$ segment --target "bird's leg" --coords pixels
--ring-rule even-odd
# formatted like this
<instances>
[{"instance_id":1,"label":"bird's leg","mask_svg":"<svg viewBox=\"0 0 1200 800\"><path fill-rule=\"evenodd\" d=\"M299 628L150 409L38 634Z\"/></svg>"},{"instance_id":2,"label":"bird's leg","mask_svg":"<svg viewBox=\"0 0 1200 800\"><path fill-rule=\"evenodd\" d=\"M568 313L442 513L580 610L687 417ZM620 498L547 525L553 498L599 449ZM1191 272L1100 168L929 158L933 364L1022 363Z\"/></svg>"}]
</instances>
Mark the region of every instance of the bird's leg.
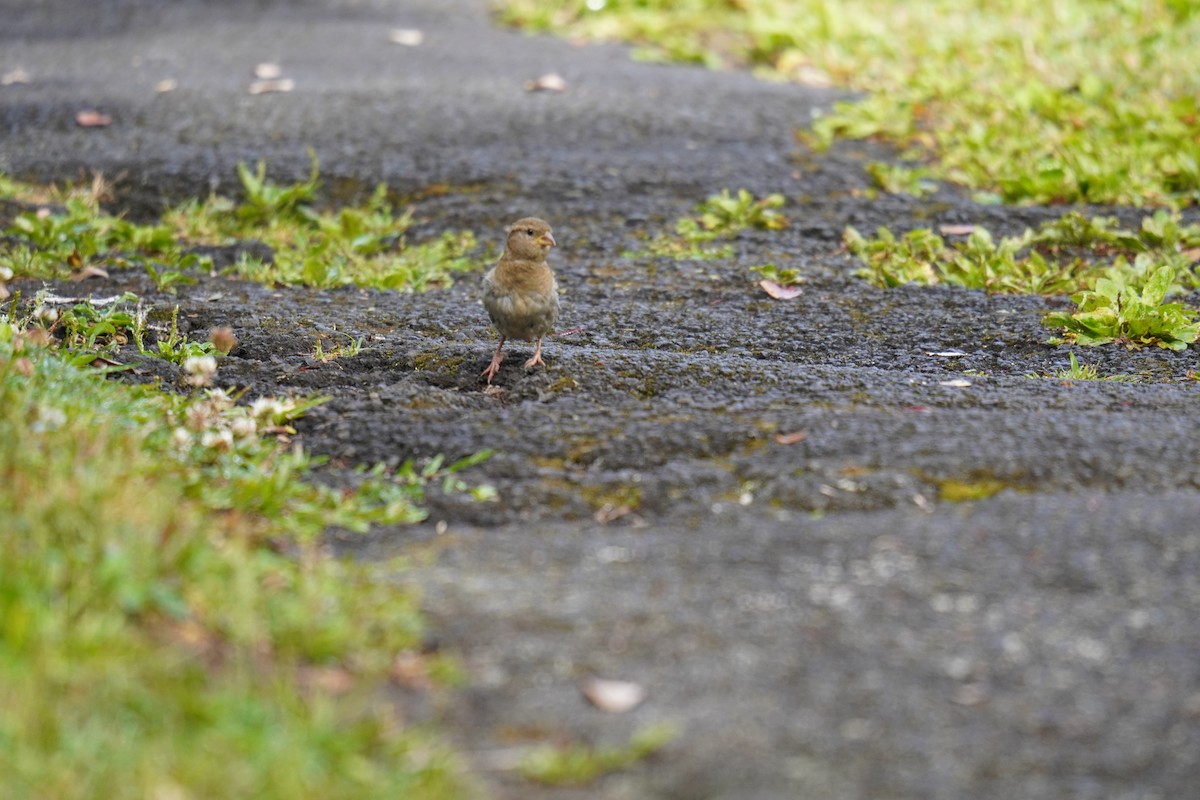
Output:
<instances>
[{"instance_id":1,"label":"bird's leg","mask_svg":"<svg viewBox=\"0 0 1200 800\"><path fill-rule=\"evenodd\" d=\"M504 359L502 352L503 346L506 340L502 335L500 341L489 366L480 375L486 377L488 385L499 370L500 366Z\"/></svg>"},{"instance_id":2,"label":"bird's leg","mask_svg":"<svg viewBox=\"0 0 1200 800\"><path fill-rule=\"evenodd\" d=\"M524 368L527 370L531 369L539 364L545 365L541 355L543 338L539 337L536 342L535 351L532 357L524 363Z\"/></svg>"}]
</instances>

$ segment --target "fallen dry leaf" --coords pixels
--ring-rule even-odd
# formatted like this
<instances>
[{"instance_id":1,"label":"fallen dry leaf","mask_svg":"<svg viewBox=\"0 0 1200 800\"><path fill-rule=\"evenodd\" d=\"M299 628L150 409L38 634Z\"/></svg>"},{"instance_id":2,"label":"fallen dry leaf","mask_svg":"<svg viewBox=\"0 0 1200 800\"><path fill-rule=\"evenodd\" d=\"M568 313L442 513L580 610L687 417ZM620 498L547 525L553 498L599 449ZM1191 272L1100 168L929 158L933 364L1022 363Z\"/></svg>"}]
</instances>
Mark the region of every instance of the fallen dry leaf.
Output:
<instances>
[{"instance_id":1,"label":"fallen dry leaf","mask_svg":"<svg viewBox=\"0 0 1200 800\"><path fill-rule=\"evenodd\" d=\"M792 299L802 294L804 290L798 286L784 286L773 281L764 279L759 281L759 285L770 297L777 299Z\"/></svg>"},{"instance_id":2,"label":"fallen dry leaf","mask_svg":"<svg viewBox=\"0 0 1200 800\"><path fill-rule=\"evenodd\" d=\"M963 351L955 349L949 349L951 350L937 351L927 351L926 356L947 358L962 357L967 355L967 353Z\"/></svg>"},{"instance_id":3,"label":"fallen dry leaf","mask_svg":"<svg viewBox=\"0 0 1200 800\"><path fill-rule=\"evenodd\" d=\"M154 88L157 93L165 93L173 91L179 86L175 79L165 79L156 83Z\"/></svg>"},{"instance_id":4,"label":"fallen dry leaf","mask_svg":"<svg viewBox=\"0 0 1200 800\"><path fill-rule=\"evenodd\" d=\"M26 84L30 82L30 75L23 68L16 68L0 76L0 85Z\"/></svg>"},{"instance_id":5,"label":"fallen dry leaf","mask_svg":"<svg viewBox=\"0 0 1200 800\"><path fill-rule=\"evenodd\" d=\"M258 64L254 68L254 74L256 78L263 80L273 80L282 77L282 67L278 64L271 62L263 62Z\"/></svg>"},{"instance_id":6,"label":"fallen dry leaf","mask_svg":"<svg viewBox=\"0 0 1200 800\"><path fill-rule=\"evenodd\" d=\"M1200 261L1200 247L1196 248L1184 249L1181 254L1186 257L1191 262Z\"/></svg>"},{"instance_id":7,"label":"fallen dry leaf","mask_svg":"<svg viewBox=\"0 0 1200 800\"><path fill-rule=\"evenodd\" d=\"M543 91L562 92L566 90L567 86L567 82L560 76L554 73L548 73L536 79L524 82L524 89L529 92Z\"/></svg>"},{"instance_id":8,"label":"fallen dry leaf","mask_svg":"<svg viewBox=\"0 0 1200 800\"><path fill-rule=\"evenodd\" d=\"M612 713L621 713L631 710L641 704L647 696L647 690L641 685L633 682L590 677L580 681L579 690L592 705L601 710Z\"/></svg>"},{"instance_id":9,"label":"fallen dry leaf","mask_svg":"<svg viewBox=\"0 0 1200 800\"><path fill-rule=\"evenodd\" d=\"M939 385L956 388L963 388L970 387L972 383L964 379L953 379L951 380L943 381L939 382Z\"/></svg>"},{"instance_id":10,"label":"fallen dry leaf","mask_svg":"<svg viewBox=\"0 0 1200 800\"><path fill-rule=\"evenodd\" d=\"M973 224L948 224L939 226L939 232L943 235L970 235L977 227Z\"/></svg>"},{"instance_id":11,"label":"fallen dry leaf","mask_svg":"<svg viewBox=\"0 0 1200 800\"><path fill-rule=\"evenodd\" d=\"M103 269L99 267L88 265L72 273L68 279L74 282L78 282L92 278L98 277L107 278L109 277L108 273Z\"/></svg>"},{"instance_id":12,"label":"fallen dry leaf","mask_svg":"<svg viewBox=\"0 0 1200 800\"><path fill-rule=\"evenodd\" d=\"M789 445L798 443L804 441L807 437L807 431L802 430L786 433L779 433L775 434L774 439L779 445Z\"/></svg>"},{"instance_id":13,"label":"fallen dry leaf","mask_svg":"<svg viewBox=\"0 0 1200 800\"><path fill-rule=\"evenodd\" d=\"M209 342L213 344L220 352L227 355L230 352L237 346L238 342L237 338L232 328L228 326L220 326L212 329L209 335Z\"/></svg>"},{"instance_id":14,"label":"fallen dry leaf","mask_svg":"<svg viewBox=\"0 0 1200 800\"><path fill-rule=\"evenodd\" d=\"M291 79L270 79L266 80L259 80L251 83L248 90L249 94L254 95L279 92L290 92L294 90L295 86L295 82Z\"/></svg>"},{"instance_id":15,"label":"fallen dry leaf","mask_svg":"<svg viewBox=\"0 0 1200 800\"><path fill-rule=\"evenodd\" d=\"M75 118L77 125L87 128L94 127L106 127L112 123L112 118L108 115L93 109L77 111Z\"/></svg>"},{"instance_id":16,"label":"fallen dry leaf","mask_svg":"<svg viewBox=\"0 0 1200 800\"><path fill-rule=\"evenodd\" d=\"M391 31L389 35L389 40L394 43L410 47L420 46L424 40L424 33L416 29L396 28Z\"/></svg>"}]
</instances>

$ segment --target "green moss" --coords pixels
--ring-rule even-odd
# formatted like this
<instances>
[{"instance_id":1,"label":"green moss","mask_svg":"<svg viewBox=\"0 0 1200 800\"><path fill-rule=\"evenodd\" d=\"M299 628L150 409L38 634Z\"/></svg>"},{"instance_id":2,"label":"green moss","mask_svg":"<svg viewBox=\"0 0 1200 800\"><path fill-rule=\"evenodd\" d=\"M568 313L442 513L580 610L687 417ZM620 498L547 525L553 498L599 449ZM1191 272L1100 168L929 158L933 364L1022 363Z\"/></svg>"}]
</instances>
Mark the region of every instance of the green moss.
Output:
<instances>
[{"instance_id":1,"label":"green moss","mask_svg":"<svg viewBox=\"0 0 1200 800\"><path fill-rule=\"evenodd\" d=\"M615 508L626 507L634 510L640 506L642 499L642 490L640 486L625 484L615 485L587 485L579 487L579 493L583 500L592 508L597 510L607 507Z\"/></svg>"},{"instance_id":2,"label":"green moss","mask_svg":"<svg viewBox=\"0 0 1200 800\"><path fill-rule=\"evenodd\" d=\"M566 391L574 390L579 388L578 382L571 376L567 375L559 378L553 382L548 390L556 394Z\"/></svg>"},{"instance_id":3,"label":"green moss","mask_svg":"<svg viewBox=\"0 0 1200 800\"><path fill-rule=\"evenodd\" d=\"M1010 478L1003 478L984 470L959 478L947 478L918 474L919 478L937 487L939 499L946 502L965 502L986 499L1006 489L1022 492L1029 491L1029 487L1023 482Z\"/></svg>"},{"instance_id":4,"label":"green moss","mask_svg":"<svg viewBox=\"0 0 1200 800\"><path fill-rule=\"evenodd\" d=\"M435 351L417 353L412 358L414 370L421 371L443 372L457 374L461 369L466 361L466 356L454 354L447 354Z\"/></svg>"}]
</instances>

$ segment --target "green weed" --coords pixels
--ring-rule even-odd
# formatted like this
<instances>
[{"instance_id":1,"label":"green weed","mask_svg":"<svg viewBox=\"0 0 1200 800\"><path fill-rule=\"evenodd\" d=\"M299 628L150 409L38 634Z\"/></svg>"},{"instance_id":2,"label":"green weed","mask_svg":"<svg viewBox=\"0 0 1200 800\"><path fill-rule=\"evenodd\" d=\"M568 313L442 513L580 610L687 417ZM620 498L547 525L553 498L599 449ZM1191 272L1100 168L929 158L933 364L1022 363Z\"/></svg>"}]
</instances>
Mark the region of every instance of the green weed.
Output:
<instances>
[{"instance_id":1,"label":"green weed","mask_svg":"<svg viewBox=\"0 0 1200 800\"><path fill-rule=\"evenodd\" d=\"M974 227L966 238L951 242L929 229L916 229L899 236L881 227L874 238L867 239L852 228L847 228L843 241L848 251L865 262L859 274L877 286L892 287L906 283L947 284L996 292L1048 295L1067 294L1094 286L1099 277L1114 271L1136 282L1138 275L1147 275L1158 265L1172 266L1177 288L1194 288L1200 280L1191 266L1192 253L1200 243L1200 225L1182 225L1177 214L1161 211L1143 219L1139 230L1121 229L1113 218L1101 216L1090 218L1074 212L1013 237L1003 237L998 241L983 227Z\"/></svg>"},{"instance_id":2,"label":"green weed","mask_svg":"<svg viewBox=\"0 0 1200 800\"><path fill-rule=\"evenodd\" d=\"M1057 370L1053 373L1048 373L1040 375L1036 373L1030 373L1025 376L1036 379L1046 377L1052 378L1062 381L1093 381L1136 382L1140 379L1136 375L1118 374L1102 376L1095 365L1081 364L1077 359L1074 353L1070 353L1070 366L1066 368Z\"/></svg>"},{"instance_id":3,"label":"green weed","mask_svg":"<svg viewBox=\"0 0 1200 800\"><path fill-rule=\"evenodd\" d=\"M323 343L325 337L321 334L314 345L313 358L319 362L324 363L341 358L347 358L356 356L363 350L364 340L361 336L357 339L347 336L344 342L337 344L326 350Z\"/></svg>"},{"instance_id":4,"label":"green weed","mask_svg":"<svg viewBox=\"0 0 1200 800\"><path fill-rule=\"evenodd\" d=\"M591 782L601 775L628 768L658 751L675 737L677 731L673 725L659 724L644 729L635 734L626 745L614 747L587 747L583 746L561 747L546 746L533 750L520 763L519 770L525 777L543 783L555 785L583 785Z\"/></svg>"},{"instance_id":5,"label":"green weed","mask_svg":"<svg viewBox=\"0 0 1200 800\"><path fill-rule=\"evenodd\" d=\"M364 204L335 210L318 210L314 203L320 187L318 164L314 159L309 179L292 184L279 185L266 178L266 164L237 166L244 196L240 203L218 196L186 202L165 212L160 223L142 226L103 212L97 199L98 188L89 193L35 188L6 179L0 190L19 200L65 198L63 207L47 205L18 213L4 232L10 240L0 248L0 268L16 277L62 278L85 266L116 267L141 266L159 289L172 292L196 279L189 272L212 269L212 259L190 252L198 246L227 246L242 241L258 241L270 246L274 254L265 260L244 256L229 272L266 284L297 284L325 288L346 285L405 291L421 291L450 284L455 274L479 268L479 261L471 255L477 244L471 232L448 232L430 242L410 244L403 235L413 221L409 212L397 214L388 201L386 186L381 184Z\"/></svg>"},{"instance_id":6,"label":"green weed","mask_svg":"<svg viewBox=\"0 0 1200 800\"><path fill-rule=\"evenodd\" d=\"M780 268L771 262L760 266L750 268L751 272L757 274L762 279L770 281L784 287L796 286L801 284L806 280L799 269L793 268Z\"/></svg>"},{"instance_id":7,"label":"green weed","mask_svg":"<svg viewBox=\"0 0 1200 800\"><path fill-rule=\"evenodd\" d=\"M724 188L717 194L711 196L698 207L700 227L719 236L731 236L748 229L778 230L787 226L787 218L777 210L784 205L784 197L780 194L772 194L760 199L755 198L749 191L740 188L734 196Z\"/></svg>"},{"instance_id":8,"label":"green weed","mask_svg":"<svg viewBox=\"0 0 1200 800\"><path fill-rule=\"evenodd\" d=\"M697 206L695 215L681 218L675 224L673 234L661 234L648 241L645 254L684 260L728 258L733 255L733 246L723 242L748 229L779 230L787 225L786 217L779 210L785 202L781 194L772 194L760 199L754 197L748 190L740 189L734 195L724 188L720 193L711 196ZM642 252L630 252L625 257L640 257Z\"/></svg>"},{"instance_id":9,"label":"green weed","mask_svg":"<svg viewBox=\"0 0 1200 800\"><path fill-rule=\"evenodd\" d=\"M1200 336L1200 324L1197 320L1197 312L1177 303L1168 303L1164 300L1176 283L1174 269L1165 265L1154 270L1140 289L1128 281L1125 275L1114 271L1107 277L1097 279L1095 288L1075 293L1072 298L1079 308L1074 312L1052 312L1043 317L1044 326L1062 329L1062 338L1054 341L1090 345L1119 343L1133 349L1148 345L1175 350L1183 350Z\"/></svg>"},{"instance_id":10,"label":"green weed","mask_svg":"<svg viewBox=\"0 0 1200 800\"><path fill-rule=\"evenodd\" d=\"M934 174L931 169L924 167L913 167L882 162L872 162L864 168L872 180L873 186L884 192L894 194L906 194L917 198L936 190L936 183L931 179Z\"/></svg>"}]
</instances>

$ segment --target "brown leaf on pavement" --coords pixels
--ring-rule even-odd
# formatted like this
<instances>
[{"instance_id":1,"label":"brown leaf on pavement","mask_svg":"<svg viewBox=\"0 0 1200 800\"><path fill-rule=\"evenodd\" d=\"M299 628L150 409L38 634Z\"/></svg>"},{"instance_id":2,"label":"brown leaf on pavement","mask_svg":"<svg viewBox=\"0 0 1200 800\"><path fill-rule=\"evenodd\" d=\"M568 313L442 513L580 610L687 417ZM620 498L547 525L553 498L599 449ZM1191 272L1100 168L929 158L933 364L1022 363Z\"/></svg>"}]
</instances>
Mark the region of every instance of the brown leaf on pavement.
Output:
<instances>
[{"instance_id":1,"label":"brown leaf on pavement","mask_svg":"<svg viewBox=\"0 0 1200 800\"><path fill-rule=\"evenodd\" d=\"M105 278L109 277L108 273L103 269L99 267L88 265L72 273L68 279L74 282L78 282L97 277Z\"/></svg>"},{"instance_id":2,"label":"brown leaf on pavement","mask_svg":"<svg viewBox=\"0 0 1200 800\"><path fill-rule=\"evenodd\" d=\"M555 73L549 73L524 83L524 89L528 92L546 91L557 92L562 92L566 90L567 86L567 82L562 77Z\"/></svg>"},{"instance_id":3,"label":"brown leaf on pavement","mask_svg":"<svg viewBox=\"0 0 1200 800\"><path fill-rule=\"evenodd\" d=\"M393 43L405 46L412 47L418 46L422 44L424 40L424 33L416 29L396 28L391 31L389 35L389 40Z\"/></svg>"},{"instance_id":4,"label":"brown leaf on pavement","mask_svg":"<svg viewBox=\"0 0 1200 800\"><path fill-rule=\"evenodd\" d=\"M112 122L112 117L94 109L88 109L77 112L75 116L75 121L78 126L88 128L109 126Z\"/></svg>"},{"instance_id":5,"label":"brown leaf on pavement","mask_svg":"<svg viewBox=\"0 0 1200 800\"><path fill-rule=\"evenodd\" d=\"M647 691L642 685L628 681L605 679L590 677L580 681L579 688L584 697L596 708L611 713L621 713L631 710L641 704L647 696Z\"/></svg>"},{"instance_id":6,"label":"brown leaf on pavement","mask_svg":"<svg viewBox=\"0 0 1200 800\"><path fill-rule=\"evenodd\" d=\"M293 79L281 79L259 80L251 83L248 90L249 94L254 95L269 93L282 93L294 91L295 83Z\"/></svg>"},{"instance_id":7,"label":"brown leaf on pavement","mask_svg":"<svg viewBox=\"0 0 1200 800\"><path fill-rule=\"evenodd\" d=\"M804 441L807 437L807 431L803 430L800 430L788 433L778 433L774 435L774 440L781 445L792 445Z\"/></svg>"},{"instance_id":8,"label":"brown leaf on pavement","mask_svg":"<svg viewBox=\"0 0 1200 800\"><path fill-rule=\"evenodd\" d=\"M771 297L777 299L792 299L804 293L800 286L784 286L776 282L764 279L759 282L759 286Z\"/></svg>"}]
</instances>

